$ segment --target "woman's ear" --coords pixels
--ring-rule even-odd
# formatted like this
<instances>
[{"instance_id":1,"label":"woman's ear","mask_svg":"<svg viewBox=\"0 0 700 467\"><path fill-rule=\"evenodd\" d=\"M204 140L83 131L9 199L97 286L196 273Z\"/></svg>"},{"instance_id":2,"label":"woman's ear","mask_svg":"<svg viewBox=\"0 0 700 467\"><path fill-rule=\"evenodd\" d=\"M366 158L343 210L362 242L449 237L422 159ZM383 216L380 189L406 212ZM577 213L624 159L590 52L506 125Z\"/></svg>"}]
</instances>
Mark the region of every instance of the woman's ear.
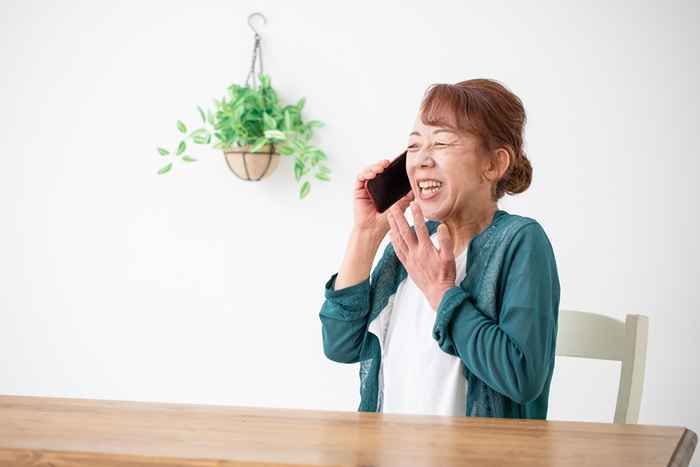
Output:
<instances>
[{"instance_id":1,"label":"woman's ear","mask_svg":"<svg viewBox=\"0 0 700 467\"><path fill-rule=\"evenodd\" d=\"M507 171L510 165L511 159L511 152L509 147L501 147L496 149L491 157L486 158L486 169L482 174L482 181L485 180L489 182L500 180Z\"/></svg>"}]
</instances>

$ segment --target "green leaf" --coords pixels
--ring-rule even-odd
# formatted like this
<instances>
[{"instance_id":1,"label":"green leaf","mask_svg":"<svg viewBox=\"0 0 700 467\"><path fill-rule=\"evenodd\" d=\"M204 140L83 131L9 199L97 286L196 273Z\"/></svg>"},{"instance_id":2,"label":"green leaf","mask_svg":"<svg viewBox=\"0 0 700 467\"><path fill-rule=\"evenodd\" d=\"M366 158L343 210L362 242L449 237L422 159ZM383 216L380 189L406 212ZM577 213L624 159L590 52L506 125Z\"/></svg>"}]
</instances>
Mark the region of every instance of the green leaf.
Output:
<instances>
[{"instance_id":1,"label":"green leaf","mask_svg":"<svg viewBox=\"0 0 700 467\"><path fill-rule=\"evenodd\" d=\"M330 181L330 177L325 173L324 172L320 172L315 175L319 180L328 181Z\"/></svg>"},{"instance_id":2,"label":"green leaf","mask_svg":"<svg viewBox=\"0 0 700 467\"><path fill-rule=\"evenodd\" d=\"M186 155L182 158L183 161L192 162L197 160L197 159L190 157L192 156Z\"/></svg>"},{"instance_id":3,"label":"green leaf","mask_svg":"<svg viewBox=\"0 0 700 467\"><path fill-rule=\"evenodd\" d=\"M244 113L247 110L251 111L251 108L246 109L246 105L241 105L237 107L236 107L231 115L231 116L234 120L235 121L241 121Z\"/></svg>"},{"instance_id":4,"label":"green leaf","mask_svg":"<svg viewBox=\"0 0 700 467\"><path fill-rule=\"evenodd\" d=\"M163 155L168 155L171 153L168 150L160 147L157 148L157 149L160 155L165 156Z\"/></svg>"},{"instance_id":5,"label":"green leaf","mask_svg":"<svg viewBox=\"0 0 700 467\"><path fill-rule=\"evenodd\" d=\"M161 168L160 170L159 168L158 174L163 174L169 171L172 167L172 163L169 163Z\"/></svg>"},{"instance_id":6,"label":"green leaf","mask_svg":"<svg viewBox=\"0 0 700 467\"><path fill-rule=\"evenodd\" d=\"M263 113L263 118L264 128L267 130L272 130L277 129L277 127L275 119L267 113Z\"/></svg>"},{"instance_id":7,"label":"green leaf","mask_svg":"<svg viewBox=\"0 0 700 467\"><path fill-rule=\"evenodd\" d=\"M308 194L310 190L310 185L309 181L305 181L301 188L300 193L300 199L301 199L305 198Z\"/></svg>"},{"instance_id":8,"label":"green leaf","mask_svg":"<svg viewBox=\"0 0 700 467\"><path fill-rule=\"evenodd\" d=\"M177 149L176 154L178 156L184 153L186 149L186 143L184 140L180 142Z\"/></svg>"},{"instance_id":9,"label":"green leaf","mask_svg":"<svg viewBox=\"0 0 700 467\"><path fill-rule=\"evenodd\" d=\"M201 118L203 122L206 122L206 119L205 114L201 107L199 106L197 106L197 108L200 114Z\"/></svg>"},{"instance_id":10,"label":"green leaf","mask_svg":"<svg viewBox=\"0 0 700 467\"><path fill-rule=\"evenodd\" d=\"M259 138L256 143L253 144L249 151L252 152L256 152L264 146L267 142L265 138Z\"/></svg>"},{"instance_id":11,"label":"green leaf","mask_svg":"<svg viewBox=\"0 0 700 467\"><path fill-rule=\"evenodd\" d=\"M324 152L319 149L312 149L309 151L311 156L314 163L314 164L319 161L328 159Z\"/></svg>"},{"instance_id":12,"label":"green leaf","mask_svg":"<svg viewBox=\"0 0 700 467\"><path fill-rule=\"evenodd\" d=\"M235 108L233 109L240 107L243 102L245 99L247 95L246 94L242 94L236 98L230 105L230 107Z\"/></svg>"},{"instance_id":13,"label":"green leaf","mask_svg":"<svg viewBox=\"0 0 700 467\"><path fill-rule=\"evenodd\" d=\"M210 110L208 110L207 115L207 120L212 126L215 125L215 117L214 113Z\"/></svg>"},{"instance_id":14,"label":"green leaf","mask_svg":"<svg viewBox=\"0 0 700 467\"><path fill-rule=\"evenodd\" d=\"M264 133L266 138L271 139L275 139L283 141L286 140L286 136L282 131L276 130L266 130Z\"/></svg>"},{"instance_id":15,"label":"green leaf","mask_svg":"<svg viewBox=\"0 0 700 467\"><path fill-rule=\"evenodd\" d=\"M302 162L298 159L296 159L294 165L294 173L296 182L300 181L301 175L302 177L304 167Z\"/></svg>"},{"instance_id":16,"label":"green leaf","mask_svg":"<svg viewBox=\"0 0 700 467\"><path fill-rule=\"evenodd\" d=\"M328 173L332 172L331 171L328 167L321 165L318 170L320 171L318 172Z\"/></svg>"},{"instance_id":17,"label":"green leaf","mask_svg":"<svg viewBox=\"0 0 700 467\"><path fill-rule=\"evenodd\" d=\"M284 111L284 129L287 130L291 130L292 128L292 118L289 110Z\"/></svg>"},{"instance_id":18,"label":"green leaf","mask_svg":"<svg viewBox=\"0 0 700 467\"><path fill-rule=\"evenodd\" d=\"M177 123L177 127L180 132L184 134L188 133L187 132L187 129L185 125L182 121L178 120Z\"/></svg>"},{"instance_id":19,"label":"green leaf","mask_svg":"<svg viewBox=\"0 0 700 467\"><path fill-rule=\"evenodd\" d=\"M191 136L193 141L197 144L207 144L207 137L209 134L206 128L201 128L192 132L190 135Z\"/></svg>"},{"instance_id":20,"label":"green leaf","mask_svg":"<svg viewBox=\"0 0 700 467\"><path fill-rule=\"evenodd\" d=\"M292 143L292 145L296 151L300 153L304 153L306 149L304 144L303 142L298 140L299 139L295 139Z\"/></svg>"},{"instance_id":21,"label":"green leaf","mask_svg":"<svg viewBox=\"0 0 700 467\"><path fill-rule=\"evenodd\" d=\"M318 120L312 120L307 123L308 128L321 127L325 126L324 125L323 122L322 122Z\"/></svg>"},{"instance_id":22,"label":"green leaf","mask_svg":"<svg viewBox=\"0 0 700 467\"><path fill-rule=\"evenodd\" d=\"M303 108L305 103L305 97L302 97L298 102L296 105L298 113L299 111L300 113Z\"/></svg>"},{"instance_id":23,"label":"green leaf","mask_svg":"<svg viewBox=\"0 0 700 467\"><path fill-rule=\"evenodd\" d=\"M293 155L295 151L294 150L291 146L287 145L279 147L280 154L288 156L291 155Z\"/></svg>"}]
</instances>

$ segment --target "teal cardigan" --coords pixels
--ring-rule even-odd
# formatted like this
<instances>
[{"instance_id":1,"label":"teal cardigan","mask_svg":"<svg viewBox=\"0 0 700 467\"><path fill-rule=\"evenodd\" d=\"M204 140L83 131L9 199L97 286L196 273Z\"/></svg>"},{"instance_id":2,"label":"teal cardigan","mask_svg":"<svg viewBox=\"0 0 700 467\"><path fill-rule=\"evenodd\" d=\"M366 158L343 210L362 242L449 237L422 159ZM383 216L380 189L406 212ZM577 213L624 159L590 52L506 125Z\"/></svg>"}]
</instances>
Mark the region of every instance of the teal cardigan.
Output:
<instances>
[{"instance_id":1,"label":"teal cardigan","mask_svg":"<svg viewBox=\"0 0 700 467\"><path fill-rule=\"evenodd\" d=\"M560 288L554 252L546 234L537 220L497 210L489 227L470 240L465 277L460 284L447 290L438 305L432 335L440 349L461 359L468 385L465 416L546 419L550 384L554 367ZM325 299L319 314L321 322L324 354L332 361L347 363L360 363L360 411L381 413L383 390L381 368L382 345L376 333L370 332L372 322L384 311L390 312L394 294L407 273L389 242L370 277L359 283L335 291L336 271L325 284ZM428 220L426 224L430 235L435 232L440 222Z\"/></svg>"}]
</instances>

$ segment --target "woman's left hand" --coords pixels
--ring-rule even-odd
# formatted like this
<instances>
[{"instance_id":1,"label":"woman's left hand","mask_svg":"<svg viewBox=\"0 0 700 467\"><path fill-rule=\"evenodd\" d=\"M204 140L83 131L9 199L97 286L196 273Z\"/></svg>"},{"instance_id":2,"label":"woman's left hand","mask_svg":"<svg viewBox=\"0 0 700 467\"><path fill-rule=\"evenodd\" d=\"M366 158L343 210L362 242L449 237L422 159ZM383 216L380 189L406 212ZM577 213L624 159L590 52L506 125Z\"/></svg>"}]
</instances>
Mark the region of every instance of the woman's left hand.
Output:
<instances>
[{"instance_id":1,"label":"woman's left hand","mask_svg":"<svg viewBox=\"0 0 700 467\"><path fill-rule=\"evenodd\" d=\"M455 286L456 276L456 268L453 250L453 243L447 228L442 222L438 227L437 233L440 249L436 249L430 238L421 209L414 200L410 205L413 216L416 234L412 231L403 214L395 204L389 208L389 212L387 217L389 221L391 241L397 256L404 266L413 281L426 297L434 311L436 311L445 292Z\"/></svg>"}]
</instances>

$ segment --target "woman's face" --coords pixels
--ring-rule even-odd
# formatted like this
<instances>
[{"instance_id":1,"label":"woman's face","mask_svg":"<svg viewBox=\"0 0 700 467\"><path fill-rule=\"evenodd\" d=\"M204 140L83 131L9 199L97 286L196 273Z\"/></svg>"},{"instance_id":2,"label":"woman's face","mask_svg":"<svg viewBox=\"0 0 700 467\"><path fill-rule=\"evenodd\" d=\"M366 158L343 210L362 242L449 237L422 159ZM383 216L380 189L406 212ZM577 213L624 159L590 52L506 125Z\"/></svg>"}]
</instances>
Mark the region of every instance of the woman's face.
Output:
<instances>
[{"instance_id":1,"label":"woman's face","mask_svg":"<svg viewBox=\"0 0 700 467\"><path fill-rule=\"evenodd\" d=\"M407 148L406 169L416 201L427 219L442 221L469 211L473 207L488 201L490 194L490 184L482 181L481 175L484 168L484 158L479 155L479 138L469 134L459 134L447 128L424 125L419 114L410 135ZM425 181L438 181L438 187L421 189Z\"/></svg>"}]
</instances>

